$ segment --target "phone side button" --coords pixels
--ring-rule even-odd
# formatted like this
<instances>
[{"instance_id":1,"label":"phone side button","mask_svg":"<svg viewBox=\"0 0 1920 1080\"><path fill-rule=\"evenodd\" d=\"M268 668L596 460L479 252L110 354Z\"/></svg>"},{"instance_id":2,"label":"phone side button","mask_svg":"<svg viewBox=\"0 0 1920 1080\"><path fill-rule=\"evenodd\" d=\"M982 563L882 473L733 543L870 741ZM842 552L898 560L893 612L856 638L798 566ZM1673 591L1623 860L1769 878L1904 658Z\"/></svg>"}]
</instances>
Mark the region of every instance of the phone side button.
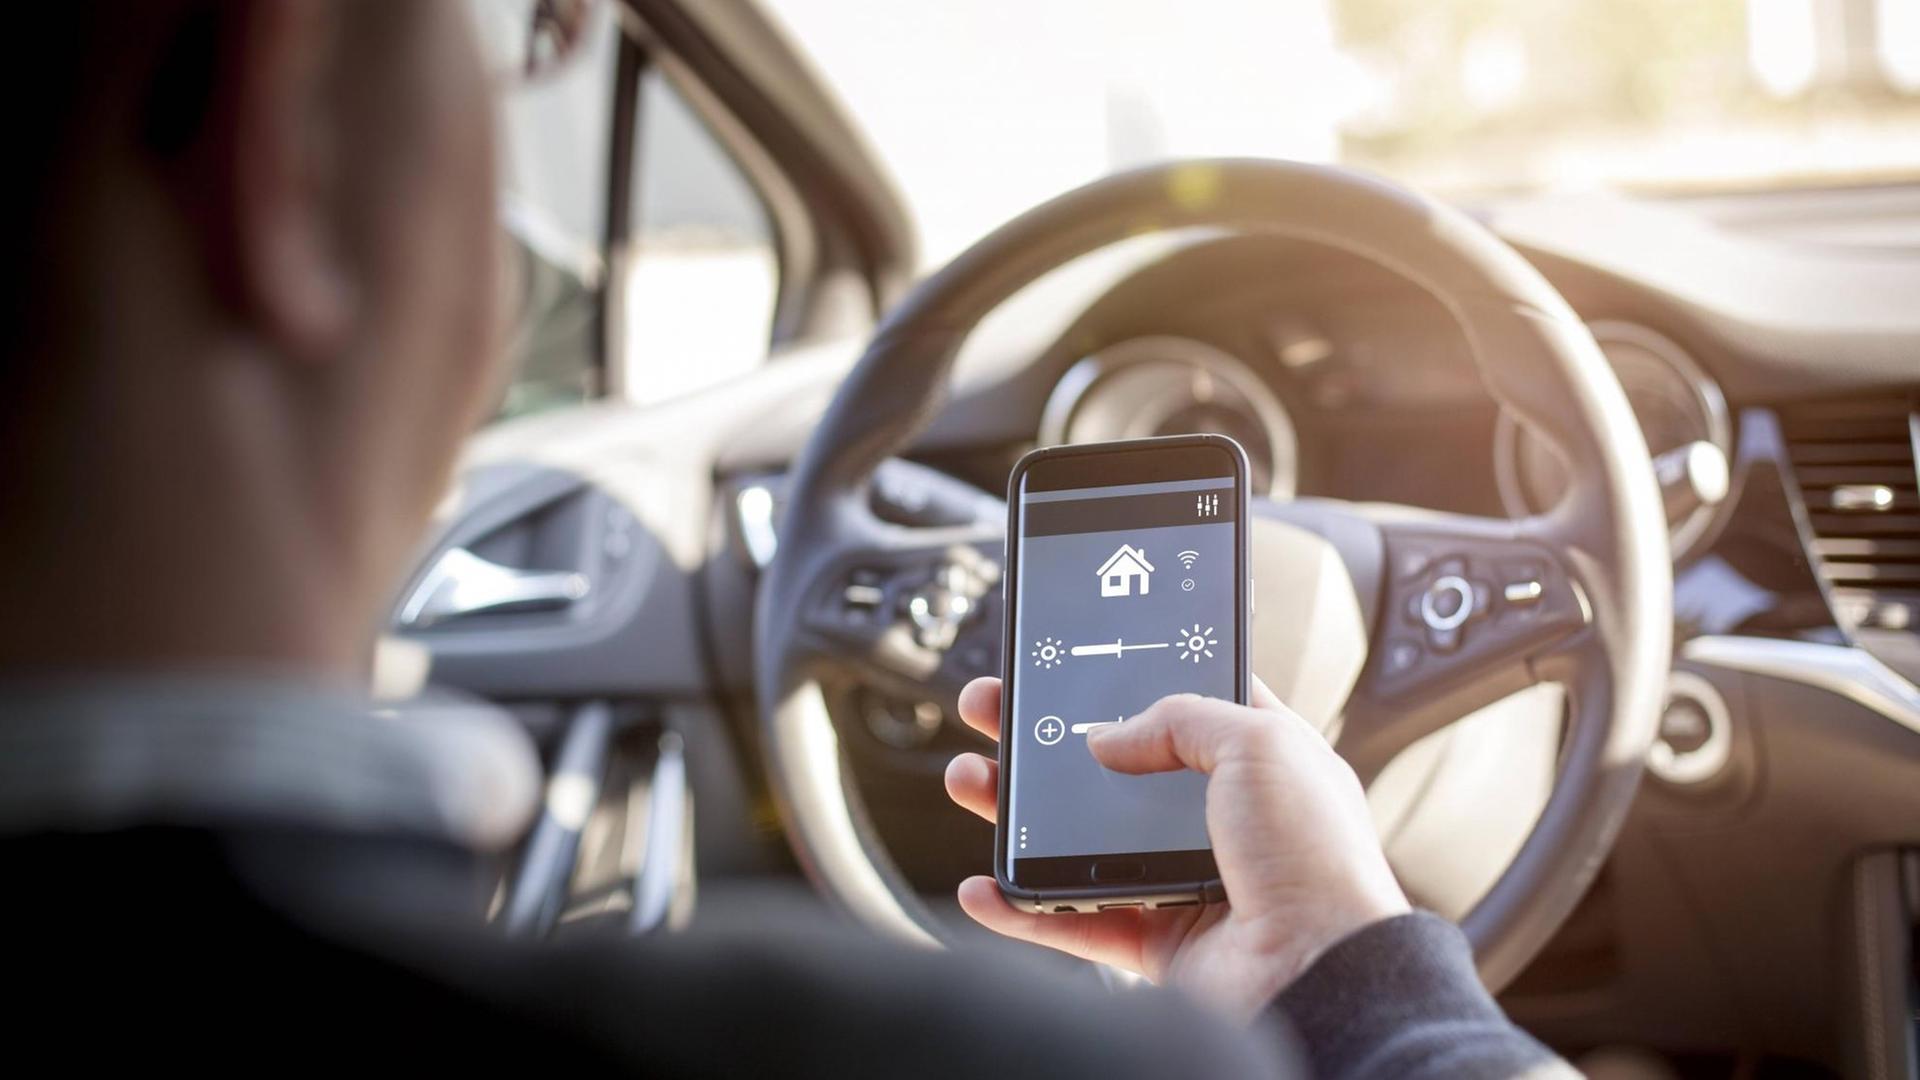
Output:
<instances>
[{"instance_id":1,"label":"phone side button","mask_svg":"<svg viewBox=\"0 0 1920 1080\"><path fill-rule=\"evenodd\" d=\"M1146 867L1143 861L1118 859L1096 861L1091 868L1091 879L1097 883L1115 883L1142 880L1146 875Z\"/></svg>"}]
</instances>

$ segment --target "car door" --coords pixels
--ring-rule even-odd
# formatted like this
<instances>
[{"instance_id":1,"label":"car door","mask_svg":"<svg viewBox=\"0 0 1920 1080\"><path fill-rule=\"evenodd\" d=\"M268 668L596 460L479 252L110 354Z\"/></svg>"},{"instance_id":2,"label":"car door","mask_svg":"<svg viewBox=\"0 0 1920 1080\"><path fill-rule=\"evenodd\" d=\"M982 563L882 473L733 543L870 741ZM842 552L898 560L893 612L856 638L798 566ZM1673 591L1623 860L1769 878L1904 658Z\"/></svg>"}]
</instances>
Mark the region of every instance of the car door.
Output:
<instances>
[{"instance_id":1,"label":"car door","mask_svg":"<svg viewBox=\"0 0 1920 1080\"><path fill-rule=\"evenodd\" d=\"M911 243L897 203L835 106L754 6L637 2L601 5L580 59L549 79L517 88L503 105L502 220L513 250L511 368L494 420L475 437L438 525L396 598L378 679L384 696L404 700L453 692L510 708L535 734L554 780L547 806L503 879L496 915L512 933L538 937L594 913L657 926L687 891L695 862L720 870L785 864L785 851L751 820L755 781L722 701L726 658L707 633L702 572L715 502L691 441L664 437L681 455L602 445L619 415L642 421L661 402L728 398L724 386L770 364L845 364L913 265ZM700 406L675 405L677 416L699 417ZM689 807L704 805L697 837Z\"/></svg>"}]
</instances>

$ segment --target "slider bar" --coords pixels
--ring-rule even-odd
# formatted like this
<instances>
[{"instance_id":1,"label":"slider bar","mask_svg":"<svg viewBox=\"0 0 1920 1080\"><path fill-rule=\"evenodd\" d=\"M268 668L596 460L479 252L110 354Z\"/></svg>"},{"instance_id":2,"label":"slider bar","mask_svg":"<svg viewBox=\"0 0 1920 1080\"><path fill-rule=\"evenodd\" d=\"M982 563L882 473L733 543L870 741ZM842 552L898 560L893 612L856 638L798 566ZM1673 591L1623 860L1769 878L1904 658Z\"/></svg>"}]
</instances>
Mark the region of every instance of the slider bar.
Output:
<instances>
[{"instance_id":1,"label":"slider bar","mask_svg":"<svg viewBox=\"0 0 1920 1080\"><path fill-rule=\"evenodd\" d=\"M1076 645L1069 650L1072 656L1086 656L1111 655L1117 658L1125 652L1148 649L1160 649L1170 647L1168 643L1129 645L1118 639L1115 642L1091 645Z\"/></svg>"}]
</instances>

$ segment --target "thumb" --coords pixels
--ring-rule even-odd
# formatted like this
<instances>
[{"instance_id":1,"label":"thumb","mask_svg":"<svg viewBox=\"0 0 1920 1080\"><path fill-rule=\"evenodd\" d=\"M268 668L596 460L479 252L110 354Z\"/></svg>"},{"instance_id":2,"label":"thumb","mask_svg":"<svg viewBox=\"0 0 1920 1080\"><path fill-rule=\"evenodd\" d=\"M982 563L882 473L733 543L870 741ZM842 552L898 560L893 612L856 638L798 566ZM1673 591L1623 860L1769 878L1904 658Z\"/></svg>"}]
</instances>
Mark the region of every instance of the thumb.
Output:
<instances>
[{"instance_id":1,"label":"thumb","mask_svg":"<svg viewBox=\"0 0 1920 1080\"><path fill-rule=\"evenodd\" d=\"M1141 714L1120 724L1096 728L1088 735L1088 746L1095 759L1105 767L1121 773L1138 774L1190 769L1210 774L1236 745L1258 729L1262 722L1271 723L1271 715L1229 702L1186 693L1160 699Z\"/></svg>"}]
</instances>

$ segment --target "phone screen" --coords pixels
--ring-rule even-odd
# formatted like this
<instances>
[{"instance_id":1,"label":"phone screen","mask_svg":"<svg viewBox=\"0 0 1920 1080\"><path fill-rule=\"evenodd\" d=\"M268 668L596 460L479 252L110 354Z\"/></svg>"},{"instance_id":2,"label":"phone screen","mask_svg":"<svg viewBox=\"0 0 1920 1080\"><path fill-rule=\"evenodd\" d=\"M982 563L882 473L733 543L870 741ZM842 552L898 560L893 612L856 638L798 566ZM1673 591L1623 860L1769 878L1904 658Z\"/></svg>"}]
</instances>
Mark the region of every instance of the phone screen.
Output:
<instances>
[{"instance_id":1,"label":"phone screen","mask_svg":"<svg viewBox=\"0 0 1920 1080\"><path fill-rule=\"evenodd\" d=\"M1008 877L1022 887L1089 885L1100 876L1090 857L1163 853L1158 859L1140 861L1132 880L1202 880L1214 876L1204 816L1205 777L1190 771L1133 777L1103 769L1086 749L1086 733L1132 716L1168 693L1190 692L1232 701L1242 697L1240 618L1242 592L1240 480L1235 457L1216 446L1173 450L1118 452L1069 459L1070 469L1030 468L1014 493L1018 518L1011 639L1008 650L1008 780L1005 844ZM1141 474L1181 477L1141 481ZM1121 482L1088 483L1096 475Z\"/></svg>"}]
</instances>

